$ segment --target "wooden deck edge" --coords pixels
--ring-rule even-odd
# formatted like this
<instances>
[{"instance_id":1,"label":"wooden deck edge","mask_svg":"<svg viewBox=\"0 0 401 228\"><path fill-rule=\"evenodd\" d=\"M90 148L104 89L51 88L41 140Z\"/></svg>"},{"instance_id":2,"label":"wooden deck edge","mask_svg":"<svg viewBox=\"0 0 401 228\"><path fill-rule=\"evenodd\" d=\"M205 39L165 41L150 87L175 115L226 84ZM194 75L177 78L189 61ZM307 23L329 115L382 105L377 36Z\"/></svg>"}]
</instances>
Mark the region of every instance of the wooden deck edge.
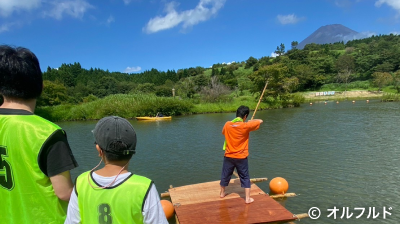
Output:
<instances>
[{"instance_id":1,"label":"wooden deck edge","mask_svg":"<svg viewBox=\"0 0 401 228\"><path fill-rule=\"evenodd\" d=\"M252 178L250 179L251 183L256 183L263 182L268 180L269 179L265 177L263 178ZM170 197L170 194L167 190L166 192L160 194L161 199L162 198L166 198ZM170 185L170 189L174 188L172 187L174 186ZM208 183L210 182L205 182ZM213 180L212 182L214 182ZM188 186L187 184L186 186Z\"/></svg>"},{"instance_id":2,"label":"wooden deck edge","mask_svg":"<svg viewBox=\"0 0 401 228\"><path fill-rule=\"evenodd\" d=\"M309 217L308 213L303 213L301 214L295 214L294 216L298 219L309 218Z\"/></svg>"},{"instance_id":3,"label":"wooden deck edge","mask_svg":"<svg viewBox=\"0 0 401 228\"><path fill-rule=\"evenodd\" d=\"M309 217L308 213L304 213L300 214L294 214L294 218L295 216L299 222L300 219L306 218L310 218ZM289 221L288 224L295 224L295 222L293 221Z\"/></svg>"},{"instance_id":4,"label":"wooden deck edge","mask_svg":"<svg viewBox=\"0 0 401 228\"><path fill-rule=\"evenodd\" d=\"M276 199L289 197L293 197L297 196L296 193L287 193L283 194L279 194L273 195L269 195L271 198ZM162 198L166 198L170 197L170 193L168 192L163 192L165 193L161 193L160 196Z\"/></svg>"},{"instance_id":5,"label":"wooden deck edge","mask_svg":"<svg viewBox=\"0 0 401 228\"><path fill-rule=\"evenodd\" d=\"M294 218L295 216L297 220L299 220L305 218L309 218L309 217L308 213L304 213L300 214L294 214ZM176 224L180 224L178 218L176 214L174 215L175 217ZM284 223L292 224L294 224L296 223L292 220L285 222L284 220Z\"/></svg>"}]
</instances>

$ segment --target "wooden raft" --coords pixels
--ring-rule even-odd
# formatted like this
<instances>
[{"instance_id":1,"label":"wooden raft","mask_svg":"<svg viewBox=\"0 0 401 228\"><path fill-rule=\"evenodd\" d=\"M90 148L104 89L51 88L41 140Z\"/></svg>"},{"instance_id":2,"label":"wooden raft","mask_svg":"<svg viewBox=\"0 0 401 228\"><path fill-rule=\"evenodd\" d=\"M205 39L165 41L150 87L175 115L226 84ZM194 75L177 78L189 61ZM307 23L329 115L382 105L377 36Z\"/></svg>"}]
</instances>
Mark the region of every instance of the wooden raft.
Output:
<instances>
[{"instance_id":1,"label":"wooden raft","mask_svg":"<svg viewBox=\"0 0 401 228\"><path fill-rule=\"evenodd\" d=\"M220 199L220 181L216 181L197 184L171 188L169 190L170 197L175 209L177 223L184 224L244 224L267 223L276 223L290 221L297 219L294 215L264 192L255 184L251 183L251 196L255 201L250 204L245 204L245 193L243 188L241 188L239 179L231 179L229 186L226 189L227 196Z\"/></svg>"}]
</instances>

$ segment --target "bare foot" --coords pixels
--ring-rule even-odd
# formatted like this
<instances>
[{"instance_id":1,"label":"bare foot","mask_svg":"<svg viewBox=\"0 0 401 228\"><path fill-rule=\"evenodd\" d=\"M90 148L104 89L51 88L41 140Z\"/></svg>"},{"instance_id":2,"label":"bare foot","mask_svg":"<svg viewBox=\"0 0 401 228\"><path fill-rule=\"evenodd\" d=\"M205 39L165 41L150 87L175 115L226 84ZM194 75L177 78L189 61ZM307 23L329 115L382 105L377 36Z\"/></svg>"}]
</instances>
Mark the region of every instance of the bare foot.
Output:
<instances>
[{"instance_id":1,"label":"bare foot","mask_svg":"<svg viewBox=\"0 0 401 228\"><path fill-rule=\"evenodd\" d=\"M253 198L249 198L249 200L246 200L246 204L249 204L255 201L254 200Z\"/></svg>"},{"instance_id":2,"label":"bare foot","mask_svg":"<svg viewBox=\"0 0 401 228\"><path fill-rule=\"evenodd\" d=\"M227 194L225 192L225 188L226 187L222 186L220 188L220 198L224 198Z\"/></svg>"}]
</instances>

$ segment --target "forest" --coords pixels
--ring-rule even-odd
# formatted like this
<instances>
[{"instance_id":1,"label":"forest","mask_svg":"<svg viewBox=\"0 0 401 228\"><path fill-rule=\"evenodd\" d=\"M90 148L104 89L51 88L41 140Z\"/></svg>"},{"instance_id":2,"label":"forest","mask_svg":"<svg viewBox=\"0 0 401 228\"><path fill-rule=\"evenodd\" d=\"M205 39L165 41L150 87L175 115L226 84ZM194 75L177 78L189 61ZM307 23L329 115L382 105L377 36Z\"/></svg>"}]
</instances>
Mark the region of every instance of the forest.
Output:
<instances>
[{"instance_id":1,"label":"forest","mask_svg":"<svg viewBox=\"0 0 401 228\"><path fill-rule=\"evenodd\" d=\"M294 40L287 51L284 44L280 44L275 51L276 57L265 56L260 58L250 57L242 62L222 63L215 63L210 69L198 66L182 69L162 71L153 68L140 73L130 73L112 72L97 68L83 69L80 63L66 63L57 68L48 68L43 72L44 86L43 92L37 103L37 107L46 107L62 105L77 105L95 101L111 95L124 94L129 95L142 94L163 98L173 97L178 100L196 104L230 102L233 98L247 94L251 94L257 99L266 82L268 83L263 102L280 102L283 106L290 104L297 106L303 101L298 92L319 91L324 85L334 84L346 90L351 88L352 83L359 82L361 89L375 88L381 90L386 87L391 87L392 91L399 94L400 80L400 35L375 35L368 38L330 44L308 44L301 50L296 48L298 42Z\"/></svg>"}]
</instances>

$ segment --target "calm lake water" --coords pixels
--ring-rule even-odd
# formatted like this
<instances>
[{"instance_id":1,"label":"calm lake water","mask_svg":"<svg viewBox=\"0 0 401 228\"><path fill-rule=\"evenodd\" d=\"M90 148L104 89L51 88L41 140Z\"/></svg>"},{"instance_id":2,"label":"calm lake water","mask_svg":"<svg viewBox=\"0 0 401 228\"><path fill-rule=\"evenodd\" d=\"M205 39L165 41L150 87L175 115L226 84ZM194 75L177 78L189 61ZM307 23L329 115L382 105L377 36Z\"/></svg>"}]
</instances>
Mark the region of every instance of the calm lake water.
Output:
<instances>
[{"instance_id":1,"label":"calm lake water","mask_svg":"<svg viewBox=\"0 0 401 228\"><path fill-rule=\"evenodd\" d=\"M256 184L265 192L269 193L269 181L275 177L284 177L289 183L289 191L299 195L279 202L294 214L307 213L311 207L317 207L322 211L319 219L303 219L295 223L400 223L400 102L383 102L372 100L368 103L364 101L343 101L338 104L334 102L305 104L298 108L257 111L255 118L259 118L265 120L259 130L251 133L249 162L251 178L267 177L268 181ZM172 121L146 122L131 120L138 136L137 151L130 163L130 171L154 180L159 193L164 192L172 185L176 187L192 184L219 180L224 153L222 149L224 138L221 132L224 123L235 118L235 113L207 114L173 117ZM97 121L59 122L60 126L66 130L71 147L80 166L71 172L73 178L97 165L100 160L95 149L93 136L91 132ZM334 207L338 209L335 220L333 215L329 215Z\"/></svg>"}]
</instances>

